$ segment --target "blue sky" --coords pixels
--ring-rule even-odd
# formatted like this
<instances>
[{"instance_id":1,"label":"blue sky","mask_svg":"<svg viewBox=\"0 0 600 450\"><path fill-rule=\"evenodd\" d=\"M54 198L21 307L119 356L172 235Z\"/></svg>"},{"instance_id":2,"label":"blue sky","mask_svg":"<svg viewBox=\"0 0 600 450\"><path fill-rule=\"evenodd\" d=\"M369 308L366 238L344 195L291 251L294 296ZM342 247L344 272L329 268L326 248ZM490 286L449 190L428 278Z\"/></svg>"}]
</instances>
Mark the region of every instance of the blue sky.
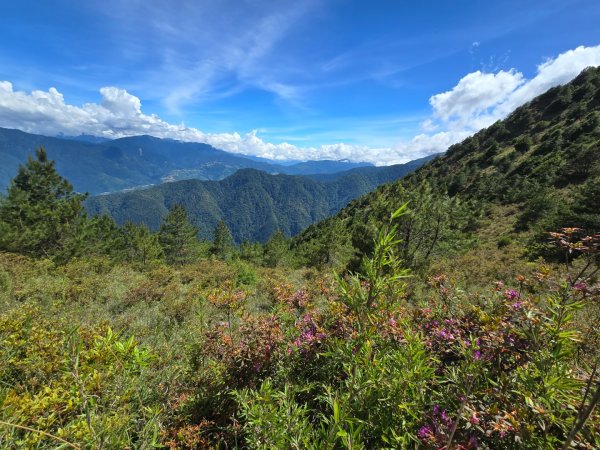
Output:
<instances>
[{"instance_id":1,"label":"blue sky","mask_svg":"<svg viewBox=\"0 0 600 450\"><path fill-rule=\"evenodd\" d=\"M365 160L380 164L398 163L441 150L509 113L512 109L553 85L566 82L587 65L600 65L600 3L592 0L496 1L372 1L330 0L96 1L23 1L5 2L0 15L0 125L45 134L94 134L112 137L142 133L208 143L230 151L281 159L340 159Z\"/></svg>"}]
</instances>

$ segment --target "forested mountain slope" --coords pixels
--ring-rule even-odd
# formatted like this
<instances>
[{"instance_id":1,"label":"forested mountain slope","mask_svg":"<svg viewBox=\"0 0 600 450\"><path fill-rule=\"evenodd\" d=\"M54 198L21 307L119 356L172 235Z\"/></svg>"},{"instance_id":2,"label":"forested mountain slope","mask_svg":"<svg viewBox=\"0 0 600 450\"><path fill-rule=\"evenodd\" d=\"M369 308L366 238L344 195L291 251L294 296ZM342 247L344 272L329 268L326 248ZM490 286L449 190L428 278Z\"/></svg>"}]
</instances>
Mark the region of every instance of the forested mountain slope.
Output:
<instances>
[{"instance_id":1,"label":"forested mountain slope","mask_svg":"<svg viewBox=\"0 0 600 450\"><path fill-rule=\"evenodd\" d=\"M0 187L5 188L20 164L38 147L45 147L49 158L56 161L57 170L71 181L77 191L94 194L145 185L159 183L165 179L197 178L210 179L218 179L230 174L241 168L251 167L275 172L279 170L279 166L238 156L214 148L206 144L182 142L145 136L137 136L96 143L70 139L63 139L27 133L17 130L0 128Z\"/></svg>"},{"instance_id":2,"label":"forested mountain slope","mask_svg":"<svg viewBox=\"0 0 600 450\"><path fill-rule=\"evenodd\" d=\"M359 254L369 252L374 230L389 217L390 212L407 200L414 212L400 227L405 256L411 264L420 256L429 258L436 253L447 254L454 247L468 245L461 238L502 246L514 239L527 240L528 254L534 256L543 253L544 233L564 226L581 227L592 233L600 231L600 68L588 68L569 84L554 88L519 108L508 117L449 148L445 155L435 159L400 181L387 185L353 202L333 218L309 228L295 240L294 247L301 252L310 253L321 241L330 239L330 229L345 230Z\"/></svg>"},{"instance_id":3,"label":"forested mountain slope","mask_svg":"<svg viewBox=\"0 0 600 450\"><path fill-rule=\"evenodd\" d=\"M279 229L287 236L296 235L311 224L334 214L352 200L372 190L379 185L407 174L423 162L418 161L389 167L365 167L343 172L330 182L323 182L305 177L285 175L272 175L254 169L244 169L221 181L188 180L164 184L147 189L104 195L91 198L87 201L87 210L93 214L109 213L120 225L128 220L138 223L144 223L155 231L173 204L181 204L185 206L192 220L200 229L201 236L209 237L217 223L222 220L226 221L237 243L246 240L264 242Z\"/></svg>"}]
</instances>

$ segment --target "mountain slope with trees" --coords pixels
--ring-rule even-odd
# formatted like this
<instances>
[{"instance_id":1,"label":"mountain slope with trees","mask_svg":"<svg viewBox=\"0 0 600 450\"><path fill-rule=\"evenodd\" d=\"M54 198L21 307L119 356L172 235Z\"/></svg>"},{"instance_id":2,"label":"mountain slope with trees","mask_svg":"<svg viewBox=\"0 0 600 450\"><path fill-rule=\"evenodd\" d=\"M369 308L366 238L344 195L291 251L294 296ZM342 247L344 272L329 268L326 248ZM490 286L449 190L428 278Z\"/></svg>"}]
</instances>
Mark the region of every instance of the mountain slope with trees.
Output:
<instances>
[{"instance_id":1,"label":"mountain slope with trees","mask_svg":"<svg viewBox=\"0 0 600 450\"><path fill-rule=\"evenodd\" d=\"M152 188L92 197L85 203L90 214L110 214L120 225L130 220L136 223L144 223L152 230L156 230L171 207L177 203L185 206L193 223L199 227L201 236L208 238L218 222L224 219L238 244L244 240L266 242L278 229L288 236L296 235L311 224L330 216L354 199L370 191L382 183L391 181L412 171L424 161L420 160L402 165L378 168L364 167L340 173L327 183L305 177L285 175L271 175L261 171L250 169L241 170L229 177L219 181L188 180L163 184Z\"/></svg>"},{"instance_id":2,"label":"mountain slope with trees","mask_svg":"<svg viewBox=\"0 0 600 450\"><path fill-rule=\"evenodd\" d=\"M458 170L481 162L492 183L467 180L452 193L454 173L444 174L439 158L406 181L391 184L353 204L344 215L332 217L310 230L314 267L292 268L287 239L279 231L264 245L245 242L237 248L224 220L215 227L212 243L200 241L184 207L174 203L156 233L129 221L120 227L107 215L90 218L84 211L83 201L41 148L19 168L5 196L0 195L0 448L4 448L339 449L401 448L446 449L600 449L600 235L573 228L558 229L544 237L563 258L547 257L523 266L514 251L499 261L488 246L467 265L464 255L443 260L467 242L467 229L479 239L497 237L496 231L527 227L535 241L534 227L572 220L594 230L598 212L597 160L593 157L566 182L562 174L572 161L560 161L574 144L583 158L597 143L597 130L584 125L597 104L595 72L583 73L593 89L573 86L573 100L538 131L543 135L583 124L585 128L545 153L544 139L536 140L502 171L495 161L513 143L495 138L487 166L486 148L470 150L448 163ZM282 187L274 198L283 203L286 193L277 178L247 168L225 181L250 203L255 189ZM558 198L561 209L555 216L545 211L521 225L523 187L536 184ZM466 283L447 272L457 266L474 272L491 261L502 271L507 265L520 270L508 276ZM364 245L369 234L375 236L355 272L330 270L355 251L353 243ZM539 155L528 167L545 168L515 175L520 165ZM438 265L433 273L418 270L430 260ZM548 173L546 157L564 171ZM580 102L582 114L569 113ZM412 202L389 209L408 197Z\"/></svg>"},{"instance_id":3,"label":"mountain slope with trees","mask_svg":"<svg viewBox=\"0 0 600 450\"><path fill-rule=\"evenodd\" d=\"M516 248L527 248L526 255L534 257L546 253L547 232L565 227L579 227L592 234L600 232L600 68L589 68L567 85L556 87L519 108L506 118L449 148L447 152L399 181L381 187L374 192L354 201L333 218L312 226L294 240L294 248L311 259L311 252L329 238L331 228L343 229L351 242L350 249L360 255L368 254L372 249L372 241L376 231L397 206L408 200L414 212L403 219L400 230L406 263L412 265L433 257L460 253L471 247L487 246L488 254L493 254L492 247L503 247L517 240Z\"/></svg>"}]
</instances>

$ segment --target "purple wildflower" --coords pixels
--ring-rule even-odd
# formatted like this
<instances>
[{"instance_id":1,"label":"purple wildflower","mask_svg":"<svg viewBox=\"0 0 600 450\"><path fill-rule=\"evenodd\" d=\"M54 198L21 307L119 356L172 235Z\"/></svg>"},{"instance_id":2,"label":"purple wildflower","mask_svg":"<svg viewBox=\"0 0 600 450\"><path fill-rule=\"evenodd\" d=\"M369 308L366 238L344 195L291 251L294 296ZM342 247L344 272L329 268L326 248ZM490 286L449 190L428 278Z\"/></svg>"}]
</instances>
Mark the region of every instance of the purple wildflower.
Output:
<instances>
[{"instance_id":1,"label":"purple wildflower","mask_svg":"<svg viewBox=\"0 0 600 450\"><path fill-rule=\"evenodd\" d=\"M523 305L523 302L519 301L517 301L511 305L514 310L518 310L522 309Z\"/></svg>"},{"instance_id":2,"label":"purple wildflower","mask_svg":"<svg viewBox=\"0 0 600 450\"><path fill-rule=\"evenodd\" d=\"M455 337L450 331L445 328L442 328L438 333L438 337L439 337L446 340L451 340L455 339Z\"/></svg>"},{"instance_id":3,"label":"purple wildflower","mask_svg":"<svg viewBox=\"0 0 600 450\"><path fill-rule=\"evenodd\" d=\"M443 422L448 423L450 419L447 414L445 410L443 410L440 416Z\"/></svg>"},{"instance_id":4,"label":"purple wildflower","mask_svg":"<svg viewBox=\"0 0 600 450\"><path fill-rule=\"evenodd\" d=\"M422 426L419 430L417 434L419 438L423 440L427 440L431 437L433 433L431 428L427 426Z\"/></svg>"}]
</instances>

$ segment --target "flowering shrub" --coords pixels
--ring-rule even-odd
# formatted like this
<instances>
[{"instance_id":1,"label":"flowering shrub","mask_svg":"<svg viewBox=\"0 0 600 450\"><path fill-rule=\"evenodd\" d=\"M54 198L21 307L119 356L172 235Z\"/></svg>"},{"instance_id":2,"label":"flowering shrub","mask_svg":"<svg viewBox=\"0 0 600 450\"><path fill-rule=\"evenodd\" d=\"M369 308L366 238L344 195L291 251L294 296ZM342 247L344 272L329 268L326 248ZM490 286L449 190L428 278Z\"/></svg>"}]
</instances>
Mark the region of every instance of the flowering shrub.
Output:
<instances>
[{"instance_id":1,"label":"flowering shrub","mask_svg":"<svg viewBox=\"0 0 600 450\"><path fill-rule=\"evenodd\" d=\"M100 260L55 269L50 263L26 261L0 254L0 299L6 307L0 315L0 448L97 447L114 448L162 446L175 449L220 448L360 448L503 449L599 448L600 438L598 355L600 322L600 288L598 284L597 239L570 228L550 236L565 255L562 269L543 266L470 293L442 271L423 281L402 268L394 226L399 210L378 236L372 257L364 260L360 272L338 276L335 287L312 273L310 278L297 274L306 286L288 281L275 269L257 283L257 294L248 285L241 290L237 273L221 263L214 269L207 266L158 267L141 272L125 267L108 267ZM140 345L126 332L114 332L115 324L142 330ZM105 310L78 328L72 326L75 317ZM218 271L214 279L204 269Z\"/></svg>"},{"instance_id":2,"label":"flowering shrub","mask_svg":"<svg viewBox=\"0 0 600 450\"><path fill-rule=\"evenodd\" d=\"M577 366L576 355L582 344L582 335L574 327L576 315L584 306L583 300L599 300L588 286L591 272L582 271L563 282L550 276L549 272L537 274L531 281L521 274L515 280L495 283L489 293L470 296L454 287L446 275L440 274L430 278L430 284L438 293L425 308L408 304L402 294L402 279L408 274L398 270L389 236L379 236L373 260L366 263L365 275L341 279L339 290L320 314L309 311L298 319L288 355L299 355L299 360L289 363L311 367L311 371L293 370L295 395L284 395L271 384L267 385L274 398L281 394L288 405L283 412L281 404L270 410L276 417L268 423L285 423L285 411L299 411L303 437L308 436L314 448L409 447L474 449L479 448L556 448L574 442L584 449L597 446L600 421L593 408L598 401L596 371L585 370L590 359ZM294 445L280 432L257 420L258 394L245 391L238 398L245 422L246 443L269 442L271 438L283 449ZM578 251L589 246L573 243L570 248Z\"/></svg>"}]
</instances>

